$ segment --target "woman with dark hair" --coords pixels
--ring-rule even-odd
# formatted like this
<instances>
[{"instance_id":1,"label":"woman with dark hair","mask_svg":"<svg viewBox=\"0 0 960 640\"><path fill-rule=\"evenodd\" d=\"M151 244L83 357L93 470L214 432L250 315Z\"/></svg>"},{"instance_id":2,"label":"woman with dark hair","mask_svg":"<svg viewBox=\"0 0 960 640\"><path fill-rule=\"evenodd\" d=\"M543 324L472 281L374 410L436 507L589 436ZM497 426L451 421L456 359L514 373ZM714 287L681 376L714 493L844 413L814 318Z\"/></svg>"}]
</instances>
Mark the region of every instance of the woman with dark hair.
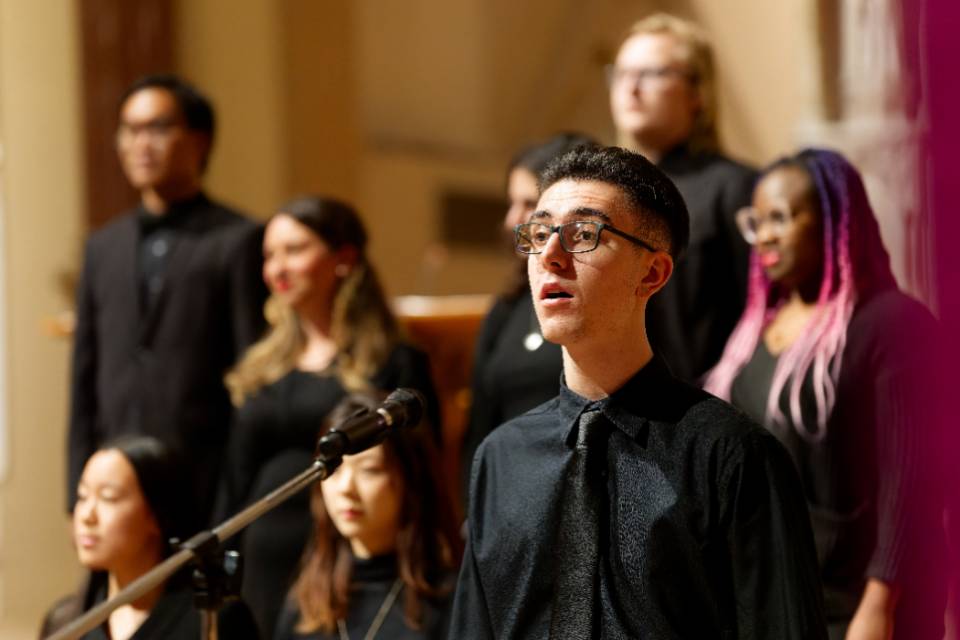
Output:
<instances>
[{"instance_id":1,"label":"woman with dark hair","mask_svg":"<svg viewBox=\"0 0 960 640\"><path fill-rule=\"evenodd\" d=\"M124 436L107 444L88 459L80 478L73 514L73 536L79 560L91 573L81 593L64 599L53 608L44 621L41 637L48 635L121 590L163 561L171 553L170 538L184 539L196 532L196 520L181 459L157 439L141 436ZM138 640L192 640L200 637L200 616L193 603L193 590L188 579L192 569L188 568L136 601L117 608L101 626L85 634L83 639ZM251 614L244 604L235 602L227 605L220 613L218 625L224 638L259 638Z\"/></svg>"},{"instance_id":2,"label":"woman with dark hair","mask_svg":"<svg viewBox=\"0 0 960 640\"><path fill-rule=\"evenodd\" d=\"M238 410L225 464L217 516L224 518L267 493L310 465L319 424L348 392L414 387L428 398L428 423L439 434L438 407L425 355L404 343L378 279L366 255L367 233L356 211L345 203L323 197L303 197L285 204L268 222L265 228L263 277L271 292L265 311L270 327L265 337L251 347L224 379ZM309 533L310 515L306 496L297 497L264 516L244 532L238 544L245 561L243 592L265 636L271 632Z\"/></svg>"},{"instance_id":3,"label":"woman with dark hair","mask_svg":"<svg viewBox=\"0 0 960 640\"><path fill-rule=\"evenodd\" d=\"M776 435L791 453L804 485L817 545L831 638L941 638L944 594L939 568L945 553L937 472L935 386L931 373L938 324L924 307L898 290L871 206L857 171L839 154L822 150L807 150L769 166L755 189L752 207L738 213L738 223L746 240L753 245L747 306L719 362L707 378L706 389L742 408Z\"/></svg>"},{"instance_id":4,"label":"woman with dark hair","mask_svg":"<svg viewBox=\"0 0 960 640\"><path fill-rule=\"evenodd\" d=\"M534 311L527 278L526 257L516 253L514 246L514 226L528 220L539 198L538 176L551 160L576 147L596 144L593 140L580 134L561 133L541 143L523 148L511 160L507 173L508 210L503 222L504 235L516 264L515 274L505 292L499 296L483 323L475 347L472 381L472 403L461 455L462 496L466 498L472 457L480 443L491 431L504 422L556 396L558 391L562 360L560 346L544 341Z\"/></svg>"},{"instance_id":5,"label":"woman with dark hair","mask_svg":"<svg viewBox=\"0 0 960 640\"><path fill-rule=\"evenodd\" d=\"M358 454L344 457L343 463L330 477L314 486L311 498L314 526L299 576L277 627L276 640L341 638L398 639L446 638L449 606L462 550L456 519L439 473L440 468L432 440L422 427L393 432L382 444ZM329 417L320 435L359 409L375 410L381 398L368 394L354 394L345 399Z\"/></svg>"}]
</instances>

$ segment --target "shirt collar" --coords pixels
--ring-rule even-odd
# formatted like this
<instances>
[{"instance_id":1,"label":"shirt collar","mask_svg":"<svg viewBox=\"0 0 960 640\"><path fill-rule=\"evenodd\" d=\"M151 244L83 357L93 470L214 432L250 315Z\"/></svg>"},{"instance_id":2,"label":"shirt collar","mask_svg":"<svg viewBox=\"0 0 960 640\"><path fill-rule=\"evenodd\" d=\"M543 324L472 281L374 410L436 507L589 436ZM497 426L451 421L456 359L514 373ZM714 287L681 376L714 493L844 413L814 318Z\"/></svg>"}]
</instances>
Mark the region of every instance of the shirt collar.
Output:
<instances>
[{"instance_id":1,"label":"shirt collar","mask_svg":"<svg viewBox=\"0 0 960 640\"><path fill-rule=\"evenodd\" d=\"M704 167L714 161L717 156L715 152L707 150L693 150L687 141L678 145L663 155L657 165L662 170L670 176L679 175L700 171Z\"/></svg>"},{"instance_id":2,"label":"shirt collar","mask_svg":"<svg viewBox=\"0 0 960 640\"><path fill-rule=\"evenodd\" d=\"M665 171L684 169L689 165L693 157L691 151L687 142L682 142L662 155L660 160L657 164L658 167Z\"/></svg>"},{"instance_id":3,"label":"shirt collar","mask_svg":"<svg viewBox=\"0 0 960 640\"><path fill-rule=\"evenodd\" d=\"M199 192L193 196L177 202L171 203L166 212L159 215L150 212L141 204L137 209L137 216L140 227L144 232L148 232L163 228L178 228L190 217L190 213L199 207L206 206L210 202L203 192Z\"/></svg>"},{"instance_id":4,"label":"shirt collar","mask_svg":"<svg viewBox=\"0 0 960 640\"><path fill-rule=\"evenodd\" d=\"M576 438L576 427L580 415L586 411L597 409L615 426L633 440L639 440L648 428L650 420L662 420L673 421L672 410L677 405L673 401L677 392L677 383L665 362L656 353L649 362L639 370L619 389L607 397L597 400L590 400L579 395L566 385L565 377L561 377L558 409L564 426L562 436L567 444L572 447Z\"/></svg>"}]
</instances>

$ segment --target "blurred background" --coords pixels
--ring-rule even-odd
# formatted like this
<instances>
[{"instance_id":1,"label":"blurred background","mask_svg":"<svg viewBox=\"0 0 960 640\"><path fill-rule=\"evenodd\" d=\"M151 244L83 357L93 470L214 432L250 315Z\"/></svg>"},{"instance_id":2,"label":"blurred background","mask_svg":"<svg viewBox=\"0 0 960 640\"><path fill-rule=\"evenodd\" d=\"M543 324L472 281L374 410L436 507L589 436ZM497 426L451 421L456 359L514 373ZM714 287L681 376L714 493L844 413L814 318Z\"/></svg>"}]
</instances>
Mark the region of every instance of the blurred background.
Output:
<instances>
[{"instance_id":1,"label":"blurred background","mask_svg":"<svg viewBox=\"0 0 960 640\"><path fill-rule=\"evenodd\" d=\"M561 130L577 130L613 143L604 71L631 22L662 9L697 21L711 34L717 55L722 145L732 157L760 166L802 145L822 144L843 150L864 173L901 286L937 309L933 247L937 237L928 217L918 142L930 135L920 75L911 70L924 46L925 15L894 0L597 0L587 3L571 0L356 0L0 0L0 638L35 638L39 617L54 599L72 589L80 574L69 542L63 485L69 347L58 318L70 308L85 235L137 201L121 176L113 145L118 97L125 86L146 72L173 71L186 76L214 100L220 126L206 184L209 193L263 219L292 195L315 191L355 202L372 233L371 253L392 295L490 294L498 291L510 268L498 241L507 159L521 146Z\"/></svg>"}]
</instances>

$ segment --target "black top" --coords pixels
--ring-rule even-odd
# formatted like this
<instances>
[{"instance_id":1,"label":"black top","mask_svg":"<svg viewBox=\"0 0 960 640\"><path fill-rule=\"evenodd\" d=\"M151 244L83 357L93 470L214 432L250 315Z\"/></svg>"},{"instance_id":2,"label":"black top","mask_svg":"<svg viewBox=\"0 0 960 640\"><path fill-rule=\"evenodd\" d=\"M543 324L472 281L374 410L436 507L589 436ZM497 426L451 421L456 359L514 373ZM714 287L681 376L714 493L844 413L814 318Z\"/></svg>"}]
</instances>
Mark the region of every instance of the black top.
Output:
<instances>
[{"instance_id":1,"label":"black top","mask_svg":"<svg viewBox=\"0 0 960 640\"><path fill-rule=\"evenodd\" d=\"M937 478L937 422L932 375L933 348L938 330L935 320L920 304L895 290L888 290L860 305L850 322L837 387L837 401L827 424L826 436L818 443L800 435L790 417L787 386L780 397L786 423L765 425L786 446L800 474L812 521L824 587L826 613L829 621L850 620L869 577L904 587L896 616L898 623L908 620L937 621L939 629L928 636L913 625L908 638L942 637L943 592L938 567L945 553L940 517L942 503ZM731 390L732 401L758 420L763 420L776 361L761 339L753 356L735 380ZM802 429L812 431L817 422L811 372L801 388Z\"/></svg>"},{"instance_id":2,"label":"black top","mask_svg":"<svg viewBox=\"0 0 960 640\"><path fill-rule=\"evenodd\" d=\"M479 447L472 471L468 542L457 589L450 638L546 638L550 624L554 566L565 559L552 553L560 515L560 494L571 459L579 414L596 406L614 426L608 441L606 469L607 503L601 514L601 530L610 536L600 544L600 601L595 602L604 636L658 639L725 638L824 639L825 631L813 543L798 481L781 446L746 417L723 402L672 377L662 361L655 357L615 394L594 403L561 386L559 397L495 430Z\"/></svg>"},{"instance_id":3,"label":"black top","mask_svg":"<svg viewBox=\"0 0 960 640\"><path fill-rule=\"evenodd\" d=\"M678 187L688 207L690 218L690 242L684 257L678 262L668 283L648 303L646 315L648 334L656 352L662 356L678 378L695 384L719 359L727 340L742 312L745 300L749 248L738 231L735 221L736 212L751 201L756 172L721 155L706 153L692 155L684 145L668 153L658 165Z\"/></svg>"},{"instance_id":4,"label":"black top","mask_svg":"<svg viewBox=\"0 0 960 640\"><path fill-rule=\"evenodd\" d=\"M332 371L322 374L295 370L250 397L238 411L236 426L230 441L217 514L222 520L270 492L310 465L322 421L348 393ZM236 543L244 557L243 595L251 607L265 636L273 629L285 594L295 576L297 566L312 527L308 492L303 491L251 524ZM436 417L439 410L426 356L412 347L398 344L372 382L375 388L388 391L401 387L411 387L422 392L428 401L427 416Z\"/></svg>"},{"instance_id":5,"label":"black top","mask_svg":"<svg viewBox=\"0 0 960 640\"><path fill-rule=\"evenodd\" d=\"M175 205L162 215L158 215L151 213L141 206L136 212L140 228L138 270L141 311L145 311L154 305L159 294L163 287L169 257L179 236L184 217L189 215L194 206L202 203L202 194L195 198Z\"/></svg>"},{"instance_id":6,"label":"black top","mask_svg":"<svg viewBox=\"0 0 960 640\"><path fill-rule=\"evenodd\" d=\"M472 403L461 456L462 464L462 491L465 498L468 489L470 463L479 444L494 428L554 397L562 369L562 355L560 345L543 341L528 288L515 297L498 299L485 319L476 343L472 382ZM524 342L530 334L540 338L538 348L531 350Z\"/></svg>"},{"instance_id":7,"label":"black top","mask_svg":"<svg viewBox=\"0 0 960 640\"><path fill-rule=\"evenodd\" d=\"M129 640L196 640L200 638L201 628L200 612L194 607L194 591L183 579L175 579L157 601L146 619ZM105 573L94 573L82 592L59 601L46 616L41 632L41 637L46 637L106 600L107 590ZM224 605L218 615L218 629L220 638L232 640L256 640L260 637L248 607L241 601L234 601ZM106 623L81 636L81 640L110 640L109 628Z\"/></svg>"},{"instance_id":8,"label":"black top","mask_svg":"<svg viewBox=\"0 0 960 640\"><path fill-rule=\"evenodd\" d=\"M365 559L355 559L350 595L348 616L345 621L348 635L351 639L363 639L398 579L396 556L389 555ZM374 637L378 640L421 640L446 638L449 622L450 596L432 600L423 600L423 618L420 623L421 628L416 630L407 625L404 615L404 587L389 610L379 630ZM318 631L303 634L294 630L299 618L299 612L294 601L288 599L280 616L274 636L274 640L332 640L340 638L338 633L328 634Z\"/></svg>"},{"instance_id":9,"label":"black top","mask_svg":"<svg viewBox=\"0 0 960 640\"><path fill-rule=\"evenodd\" d=\"M184 451L204 522L208 519L233 411L221 377L247 347L261 335L264 321L262 307L266 292L261 275L261 227L230 209L201 195L173 205L164 216L151 216L140 206L92 234L87 243L77 297L72 371L69 437L68 508L72 507L79 477L89 456L106 441L124 434L151 435ZM167 240L161 256L153 255L156 232Z\"/></svg>"}]
</instances>

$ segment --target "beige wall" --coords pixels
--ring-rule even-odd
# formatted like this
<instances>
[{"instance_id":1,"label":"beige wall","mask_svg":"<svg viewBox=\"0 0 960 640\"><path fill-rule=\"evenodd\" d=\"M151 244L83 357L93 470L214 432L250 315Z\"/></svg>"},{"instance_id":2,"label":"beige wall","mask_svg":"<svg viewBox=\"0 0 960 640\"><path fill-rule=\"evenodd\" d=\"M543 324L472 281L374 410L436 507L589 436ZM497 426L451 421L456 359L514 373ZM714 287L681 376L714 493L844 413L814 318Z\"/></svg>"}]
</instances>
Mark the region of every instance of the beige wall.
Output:
<instances>
[{"instance_id":1,"label":"beige wall","mask_svg":"<svg viewBox=\"0 0 960 640\"><path fill-rule=\"evenodd\" d=\"M74 2L63 0L43 2L0 0L0 140L4 151L0 174L3 186L1 208L5 237L0 260L7 296L4 306L6 352L0 365L6 368L6 404L0 408L10 430L1 446L9 449L9 469L0 483L0 638L35 638L41 614L52 601L72 589L79 574L69 541L64 506L64 430L67 400L67 343L41 336L40 319L63 309L67 303L57 282L61 273L75 265L81 233L81 195L79 107Z\"/></svg>"},{"instance_id":2,"label":"beige wall","mask_svg":"<svg viewBox=\"0 0 960 640\"><path fill-rule=\"evenodd\" d=\"M176 68L210 95L218 112L218 139L207 178L208 191L263 219L294 194L316 192L354 200L357 192L357 171L360 149L357 126L356 74L354 70L352 4L333 0L243 0L181 0L175 3Z\"/></svg>"},{"instance_id":3,"label":"beige wall","mask_svg":"<svg viewBox=\"0 0 960 640\"><path fill-rule=\"evenodd\" d=\"M322 193L354 201L358 195L359 165L362 150L359 132L358 85L354 52L356 39L354 13L359 3L336 0L285 0L282 5L284 57L282 62L287 81L284 93L285 103L282 118L288 123L285 150L288 161L284 198L301 193Z\"/></svg>"},{"instance_id":4,"label":"beige wall","mask_svg":"<svg viewBox=\"0 0 960 640\"><path fill-rule=\"evenodd\" d=\"M721 3L709 0L690 1L693 16L708 30L714 42L720 79L721 136L725 146L732 154L760 165L795 149L798 143L797 123L813 110L804 99L814 95L810 86L815 80L807 71L815 64L810 28L815 17L813 4L804 0L780 0L776 2L758 2L754 0L727 0Z\"/></svg>"},{"instance_id":5,"label":"beige wall","mask_svg":"<svg viewBox=\"0 0 960 640\"><path fill-rule=\"evenodd\" d=\"M284 152L284 139L287 123L282 116L286 77L283 68L282 29L277 7L283 4L270 0L178 0L174 5L175 61L178 70L204 90L212 99L217 110L218 126L216 146L208 172L207 183L210 193L260 217L266 216L285 193L289 160Z\"/></svg>"}]
</instances>

